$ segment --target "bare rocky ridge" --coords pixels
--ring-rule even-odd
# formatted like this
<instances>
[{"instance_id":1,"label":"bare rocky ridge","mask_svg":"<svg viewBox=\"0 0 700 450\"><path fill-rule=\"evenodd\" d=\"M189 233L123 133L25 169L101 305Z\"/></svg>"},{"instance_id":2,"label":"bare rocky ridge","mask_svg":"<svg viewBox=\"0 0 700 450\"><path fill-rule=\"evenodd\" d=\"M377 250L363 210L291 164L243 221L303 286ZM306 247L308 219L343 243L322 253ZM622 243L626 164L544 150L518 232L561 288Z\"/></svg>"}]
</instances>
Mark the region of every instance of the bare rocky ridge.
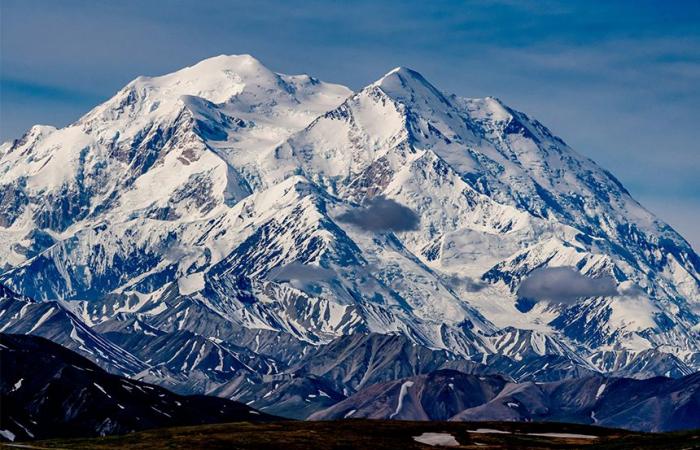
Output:
<instances>
[{"instance_id":1,"label":"bare rocky ridge","mask_svg":"<svg viewBox=\"0 0 700 450\"><path fill-rule=\"evenodd\" d=\"M677 379L660 377L640 380L594 376L544 383L525 382L521 383L509 382L498 376L476 376L450 370L442 370L427 374L374 385L364 389L349 398L311 416L312 421L348 418L422 420L483 421L544 421L578 423L645 431L669 431L700 428L700 373Z\"/></svg>"}]
</instances>

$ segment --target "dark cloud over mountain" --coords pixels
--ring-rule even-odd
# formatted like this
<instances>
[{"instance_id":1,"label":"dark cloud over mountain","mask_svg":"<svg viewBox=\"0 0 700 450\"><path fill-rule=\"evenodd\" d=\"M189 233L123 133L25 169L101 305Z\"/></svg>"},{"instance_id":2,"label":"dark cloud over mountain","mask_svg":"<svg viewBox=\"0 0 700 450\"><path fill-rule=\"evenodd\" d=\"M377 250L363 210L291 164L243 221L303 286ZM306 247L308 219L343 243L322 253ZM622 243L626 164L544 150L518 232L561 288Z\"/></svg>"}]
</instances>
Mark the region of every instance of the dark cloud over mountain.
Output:
<instances>
[{"instance_id":1,"label":"dark cloud over mountain","mask_svg":"<svg viewBox=\"0 0 700 450\"><path fill-rule=\"evenodd\" d=\"M393 200L382 197L378 197L371 200L366 206L345 212L338 217L339 221L352 224L367 231L377 232L388 231L401 232L417 230L420 222L420 218L413 210Z\"/></svg>"},{"instance_id":2,"label":"dark cloud over mountain","mask_svg":"<svg viewBox=\"0 0 700 450\"><path fill-rule=\"evenodd\" d=\"M588 277L581 274L573 268L569 267L536 268L520 285L517 292L519 297L535 300L544 300L557 303L572 303L581 298L599 296L613 296L618 294L615 281L611 276L605 276L594 278Z\"/></svg>"},{"instance_id":3,"label":"dark cloud over mountain","mask_svg":"<svg viewBox=\"0 0 700 450\"><path fill-rule=\"evenodd\" d=\"M307 288L312 284L330 280L336 276L335 271L318 266L305 264L298 262L293 262L284 266L278 267L271 271L268 278L275 281L288 281L303 289Z\"/></svg>"}]
</instances>

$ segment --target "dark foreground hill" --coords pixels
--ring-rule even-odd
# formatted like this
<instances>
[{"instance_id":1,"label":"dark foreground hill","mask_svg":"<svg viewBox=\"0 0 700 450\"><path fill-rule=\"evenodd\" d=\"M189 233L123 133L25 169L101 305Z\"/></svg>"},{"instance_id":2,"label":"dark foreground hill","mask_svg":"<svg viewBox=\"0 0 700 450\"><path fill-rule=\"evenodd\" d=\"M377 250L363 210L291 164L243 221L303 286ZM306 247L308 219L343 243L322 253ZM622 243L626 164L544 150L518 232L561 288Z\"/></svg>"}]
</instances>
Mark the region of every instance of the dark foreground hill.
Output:
<instances>
[{"instance_id":1,"label":"dark foreground hill","mask_svg":"<svg viewBox=\"0 0 700 450\"><path fill-rule=\"evenodd\" d=\"M357 449L361 450L454 448L469 449L597 449L687 449L700 447L700 432L646 434L596 427L566 424L483 422L478 423L345 420L341 421L308 422L296 421L261 423L236 423L150 430L127 435L98 438L42 441L31 444L40 448L156 450L165 449L260 449L311 450Z\"/></svg>"},{"instance_id":2,"label":"dark foreground hill","mask_svg":"<svg viewBox=\"0 0 700 450\"><path fill-rule=\"evenodd\" d=\"M221 398L202 396L181 396L159 387L110 374L78 354L43 338L27 335L0 334L0 433L2 440L18 441L59 437L83 437L119 434L153 428L240 421L260 422L275 419L243 404Z\"/></svg>"}]
</instances>

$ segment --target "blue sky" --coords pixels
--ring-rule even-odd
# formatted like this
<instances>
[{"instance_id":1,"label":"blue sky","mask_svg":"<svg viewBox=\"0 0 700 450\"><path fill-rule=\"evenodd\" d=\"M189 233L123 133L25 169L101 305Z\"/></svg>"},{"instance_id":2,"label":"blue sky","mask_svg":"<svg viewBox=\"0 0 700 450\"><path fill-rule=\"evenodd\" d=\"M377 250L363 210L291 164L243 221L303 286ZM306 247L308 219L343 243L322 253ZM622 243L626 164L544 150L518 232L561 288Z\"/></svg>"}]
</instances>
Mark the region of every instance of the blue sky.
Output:
<instances>
[{"instance_id":1,"label":"blue sky","mask_svg":"<svg viewBox=\"0 0 700 450\"><path fill-rule=\"evenodd\" d=\"M700 246L700 149L697 112L700 102L700 1L522 1L508 0L411 2L407 1L207 1L203 0L139 1L62 1L2 0L0 7L1 59L0 72L0 140L15 138L34 123L66 125L137 76L164 74L216 54L251 53L274 71L309 74L358 89L399 64L416 69L441 90L474 97L492 95L540 120L579 152L588 155L615 174L639 201L677 228L699 250Z\"/></svg>"}]
</instances>

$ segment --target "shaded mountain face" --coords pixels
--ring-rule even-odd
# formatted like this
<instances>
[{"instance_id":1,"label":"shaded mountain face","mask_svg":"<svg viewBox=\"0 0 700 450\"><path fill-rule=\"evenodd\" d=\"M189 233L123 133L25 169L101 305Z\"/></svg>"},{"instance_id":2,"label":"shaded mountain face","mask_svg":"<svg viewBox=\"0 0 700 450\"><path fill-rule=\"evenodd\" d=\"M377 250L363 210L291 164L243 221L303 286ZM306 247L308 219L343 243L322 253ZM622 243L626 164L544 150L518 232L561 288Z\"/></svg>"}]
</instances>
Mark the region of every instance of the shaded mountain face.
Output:
<instances>
[{"instance_id":1,"label":"shaded mountain face","mask_svg":"<svg viewBox=\"0 0 700 450\"><path fill-rule=\"evenodd\" d=\"M268 421L277 418L257 411L243 404L220 398L201 396L181 396L157 386L109 374L85 358L44 338L2 333L0 337L0 356L2 360L0 388L2 406L0 420L0 434L6 441L64 437L104 436L151 428L237 421Z\"/></svg>"},{"instance_id":2,"label":"shaded mountain face","mask_svg":"<svg viewBox=\"0 0 700 450\"><path fill-rule=\"evenodd\" d=\"M372 383L443 368L417 356L463 365L487 364L515 379L551 380L600 372L640 376L682 376L699 368L700 259L681 236L638 204L612 175L573 150L540 123L494 99L466 99L442 93L417 72L400 67L357 92L304 75L274 74L251 56L219 56L162 77L140 77L67 128L33 127L22 139L0 145L0 283L38 302L19 300L0 304L0 322L7 331L35 334L56 323L56 330L43 334L117 372L132 375L184 392L212 392L233 384L239 375L262 384L265 376L295 373L323 379L344 396ZM534 289L521 299L518 287L535 272L565 267L586 279L611 279L608 290L579 291L580 299L552 299ZM351 336L398 335L419 349L414 353L366 339L351 359L327 346ZM406 366L382 368L383 350L403 356Z\"/></svg>"},{"instance_id":3,"label":"shaded mountain face","mask_svg":"<svg viewBox=\"0 0 700 450\"><path fill-rule=\"evenodd\" d=\"M274 376L265 376L258 378L241 376L227 383L212 391L211 394L227 398L233 398L266 413L293 419L305 419L312 414L318 411L329 407L346 398L342 393L334 390L334 385L324 378L311 375L301 376L294 374L279 374Z\"/></svg>"},{"instance_id":4,"label":"shaded mountain face","mask_svg":"<svg viewBox=\"0 0 700 450\"><path fill-rule=\"evenodd\" d=\"M668 431L699 428L700 424L700 375L696 374L678 379L660 377L641 380L595 376L545 383L524 382L520 383L509 382L501 377L468 375L454 370L441 370L427 374L374 385L361 390L347 399L311 416L312 420L352 418L422 420L485 421L545 421L590 424L643 431Z\"/></svg>"},{"instance_id":5,"label":"shaded mountain face","mask_svg":"<svg viewBox=\"0 0 700 450\"><path fill-rule=\"evenodd\" d=\"M165 320L159 325L145 316L122 313L91 327L82 322L78 314L68 310L65 303L55 301L39 302L20 296L5 288L5 295L0 304L8 313L0 317L0 329L46 337L60 343L113 372L158 385L181 394L199 393L223 397L239 401L271 414L302 419L341 400L370 385L447 368L474 374L503 374L507 379L526 380L551 380L591 373L589 369L563 356L548 355L521 361L505 356L492 357L487 364L476 363L450 351L433 349L417 344L403 334L360 334L341 337L326 344L316 345L305 343L282 333L266 330L231 329L230 324L218 316L200 314L195 303L180 303L188 313L191 326L181 326L183 321ZM203 330L228 330L225 339L205 337ZM172 311L176 318L185 316L181 307ZM163 325L172 322L178 324L171 329Z\"/></svg>"},{"instance_id":6,"label":"shaded mountain face","mask_svg":"<svg viewBox=\"0 0 700 450\"><path fill-rule=\"evenodd\" d=\"M380 383L367 387L345 400L327 409L310 416L311 420L353 418L411 420L447 420L464 410L487 402L496 396L508 382L500 376L482 376L470 375L452 370L442 370L423 375Z\"/></svg>"},{"instance_id":7,"label":"shaded mountain face","mask_svg":"<svg viewBox=\"0 0 700 450\"><path fill-rule=\"evenodd\" d=\"M43 337L85 356L101 367L111 372L131 376L145 370L148 366L120 346L114 343L94 330L73 313L64 303L57 301L37 302L27 297L21 296L0 284L0 309L3 313L0 319L0 332L19 334L30 334Z\"/></svg>"}]
</instances>

